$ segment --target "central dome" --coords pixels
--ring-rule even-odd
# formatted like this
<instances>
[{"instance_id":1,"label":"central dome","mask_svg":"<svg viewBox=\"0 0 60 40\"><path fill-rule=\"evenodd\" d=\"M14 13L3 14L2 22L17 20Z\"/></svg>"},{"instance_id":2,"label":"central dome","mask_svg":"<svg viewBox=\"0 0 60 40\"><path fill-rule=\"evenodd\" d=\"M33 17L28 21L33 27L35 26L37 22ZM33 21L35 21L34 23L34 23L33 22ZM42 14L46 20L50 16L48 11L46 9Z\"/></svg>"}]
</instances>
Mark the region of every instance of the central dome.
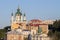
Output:
<instances>
[{"instance_id":1,"label":"central dome","mask_svg":"<svg viewBox=\"0 0 60 40\"><path fill-rule=\"evenodd\" d=\"M19 8L18 7L16 14L14 15L22 15L22 13L21 13Z\"/></svg>"}]
</instances>

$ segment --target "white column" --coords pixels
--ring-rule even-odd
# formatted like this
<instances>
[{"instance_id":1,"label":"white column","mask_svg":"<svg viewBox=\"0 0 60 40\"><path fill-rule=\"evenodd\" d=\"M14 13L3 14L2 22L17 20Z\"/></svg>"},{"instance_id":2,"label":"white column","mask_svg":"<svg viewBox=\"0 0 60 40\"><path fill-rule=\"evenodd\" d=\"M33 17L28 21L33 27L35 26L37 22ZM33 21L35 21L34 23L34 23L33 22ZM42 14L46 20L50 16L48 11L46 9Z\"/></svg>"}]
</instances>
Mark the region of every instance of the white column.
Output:
<instances>
[{"instance_id":1,"label":"white column","mask_svg":"<svg viewBox=\"0 0 60 40\"><path fill-rule=\"evenodd\" d=\"M26 17L24 15L24 21L26 21Z\"/></svg>"},{"instance_id":2,"label":"white column","mask_svg":"<svg viewBox=\"0 0 60 40\"><path fill-rule=\"evenodd\" d=\"M11 23L15 22L14 21L14 17L12 15L11 17Z\"/></svg>"},{"instance_id":3,"label":"white column","mask_svg":"<svg viewBox=\"0 0 60 40\"><path fill-rule=\"evenodd\" d=\"M23 16L21 14L21 23L23 20Z\"/></svg>"}]
</instances>

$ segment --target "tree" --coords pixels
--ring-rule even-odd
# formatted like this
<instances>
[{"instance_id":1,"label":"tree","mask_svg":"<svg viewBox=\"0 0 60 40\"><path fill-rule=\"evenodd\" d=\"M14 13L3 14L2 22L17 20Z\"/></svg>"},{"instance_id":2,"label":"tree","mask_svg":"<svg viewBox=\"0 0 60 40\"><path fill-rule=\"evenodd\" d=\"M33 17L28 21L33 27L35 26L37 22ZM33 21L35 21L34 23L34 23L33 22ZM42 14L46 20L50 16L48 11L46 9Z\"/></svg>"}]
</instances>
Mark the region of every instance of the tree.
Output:
<instances>
[{"instance_id":1,"label":"tree","mask_svg":"<svg viewBox=\"0 0 60 40\"><path fill-rule=\"evenodd\" d=\"M2 40L6 38L6 35L7 31L11 31L7 29L11 29L10 26L7 26L2 29L0 29L0 40Z\"/></svg>"},{"instance_id":2,"label":"tree","mask_svg":"<svg viewBox=\"0 0 60 40\"><path fill-rule=\"evenodd\" d=\"M56 20L53 24L52 26L54 29L54 33L53 30L49 30L48 35L48 36L52 38L52 40L60 40L60 20Z\"/></svg>"},{"instance_id":3,"label":"tree","mask_svg":"<svg viewBox=\"0 0 60 40\"><path fill-rule=\"evenodd\" d=\"M5 32L11 31L11 26L7 26L3 28L7 31Z\"/></svg>"},{"instance_id":4,"label":"tree","mask_svg":"<svg viewBox=\"0 0 60 40\"><path fill-rule=\"evenodd\" d=\"M6 38L6 30L4 29L0 29L0 39L4 39L5 36Z\"/></svg>"},{"instance_id":5,"label":"tree","mask_svg":"<svg viewBox=\"0 0 60 40\"><path fill-rule=\"evenodd\" d=\"M53 27L58 28L60 28L60 20L56 20L53 24Z\"/></svg>"}]
</instances>

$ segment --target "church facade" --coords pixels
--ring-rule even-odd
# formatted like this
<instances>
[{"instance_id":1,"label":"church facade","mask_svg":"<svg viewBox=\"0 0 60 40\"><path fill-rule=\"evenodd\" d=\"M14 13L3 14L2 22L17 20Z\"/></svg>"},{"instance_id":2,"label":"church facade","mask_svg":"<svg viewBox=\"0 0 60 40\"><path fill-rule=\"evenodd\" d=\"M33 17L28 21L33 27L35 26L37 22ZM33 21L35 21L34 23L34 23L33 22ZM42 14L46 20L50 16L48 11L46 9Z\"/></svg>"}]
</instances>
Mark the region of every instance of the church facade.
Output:
<instances>
[{"instance_id":1,"label":"church facade","mask_svg":"<svg viewBox=\"0 0 60 40\"><path fill-rule=\"evenodd\" d=\"M53 21L52 20L39 20L39 19L32 19L32 20L30 20L28 23L26 18L26 14L25 13L23 15L22 12L20 11L20 8L18 7L17 12L14 14L13 13L11 14L11 31L10 32L7 32L7 40L10 40L10 39L13 40L14 39L14 36L16 40L18 40L18 38L19 38L19 40L24 40L25 38L27 38L30 33L31 35L36 35L36 34L46 34L46 36L49 30L48 30L48 26L49 24L53 24ZM11 38L13 36L13 38ZM15 35L14 35L15 34ZM19 37L20 37L20 38Z\"/></svg>"},{"instance_id":2,"label":"church facade","mask_svg":"<svg viewBox=\"0 0 60 40\"><path fill-rule=\"evenodd\" d=\"M25 29L26 29L26 18L25 14L21 15L23 14L21 13L19 8L18 8L16 13L15 14L14 16L12 12L11 19L11 30L14 30L19 27Z\"/></svg>"}]
</instances>

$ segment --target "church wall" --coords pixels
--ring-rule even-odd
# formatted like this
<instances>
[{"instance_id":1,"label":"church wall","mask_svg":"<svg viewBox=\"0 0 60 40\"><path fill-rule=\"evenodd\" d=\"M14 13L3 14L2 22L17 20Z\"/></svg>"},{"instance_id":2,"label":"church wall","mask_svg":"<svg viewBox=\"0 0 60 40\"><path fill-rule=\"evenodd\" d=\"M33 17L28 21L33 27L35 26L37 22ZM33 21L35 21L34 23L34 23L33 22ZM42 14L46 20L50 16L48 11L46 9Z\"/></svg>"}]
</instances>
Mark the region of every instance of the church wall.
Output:
<instances>
[{"instance_id":1,"label":"church wall","mask_svg":"<svg viewBox=\"0 0 60 40\"><path fill-rule=\"evenodd\" d=\"M11 30L14 30L20 26L16 23L13 23L11 26Z\"/></svg>"},{"instance_id":2,"label":"church wall","mask_svg":"<svg viewBox=\"0 0 60 40\"><path fill-rule=\"evenodd\" d=\"M20 34L7 34L7 40L24 40L24 36Z\"/></svg>"}]
</instances>

